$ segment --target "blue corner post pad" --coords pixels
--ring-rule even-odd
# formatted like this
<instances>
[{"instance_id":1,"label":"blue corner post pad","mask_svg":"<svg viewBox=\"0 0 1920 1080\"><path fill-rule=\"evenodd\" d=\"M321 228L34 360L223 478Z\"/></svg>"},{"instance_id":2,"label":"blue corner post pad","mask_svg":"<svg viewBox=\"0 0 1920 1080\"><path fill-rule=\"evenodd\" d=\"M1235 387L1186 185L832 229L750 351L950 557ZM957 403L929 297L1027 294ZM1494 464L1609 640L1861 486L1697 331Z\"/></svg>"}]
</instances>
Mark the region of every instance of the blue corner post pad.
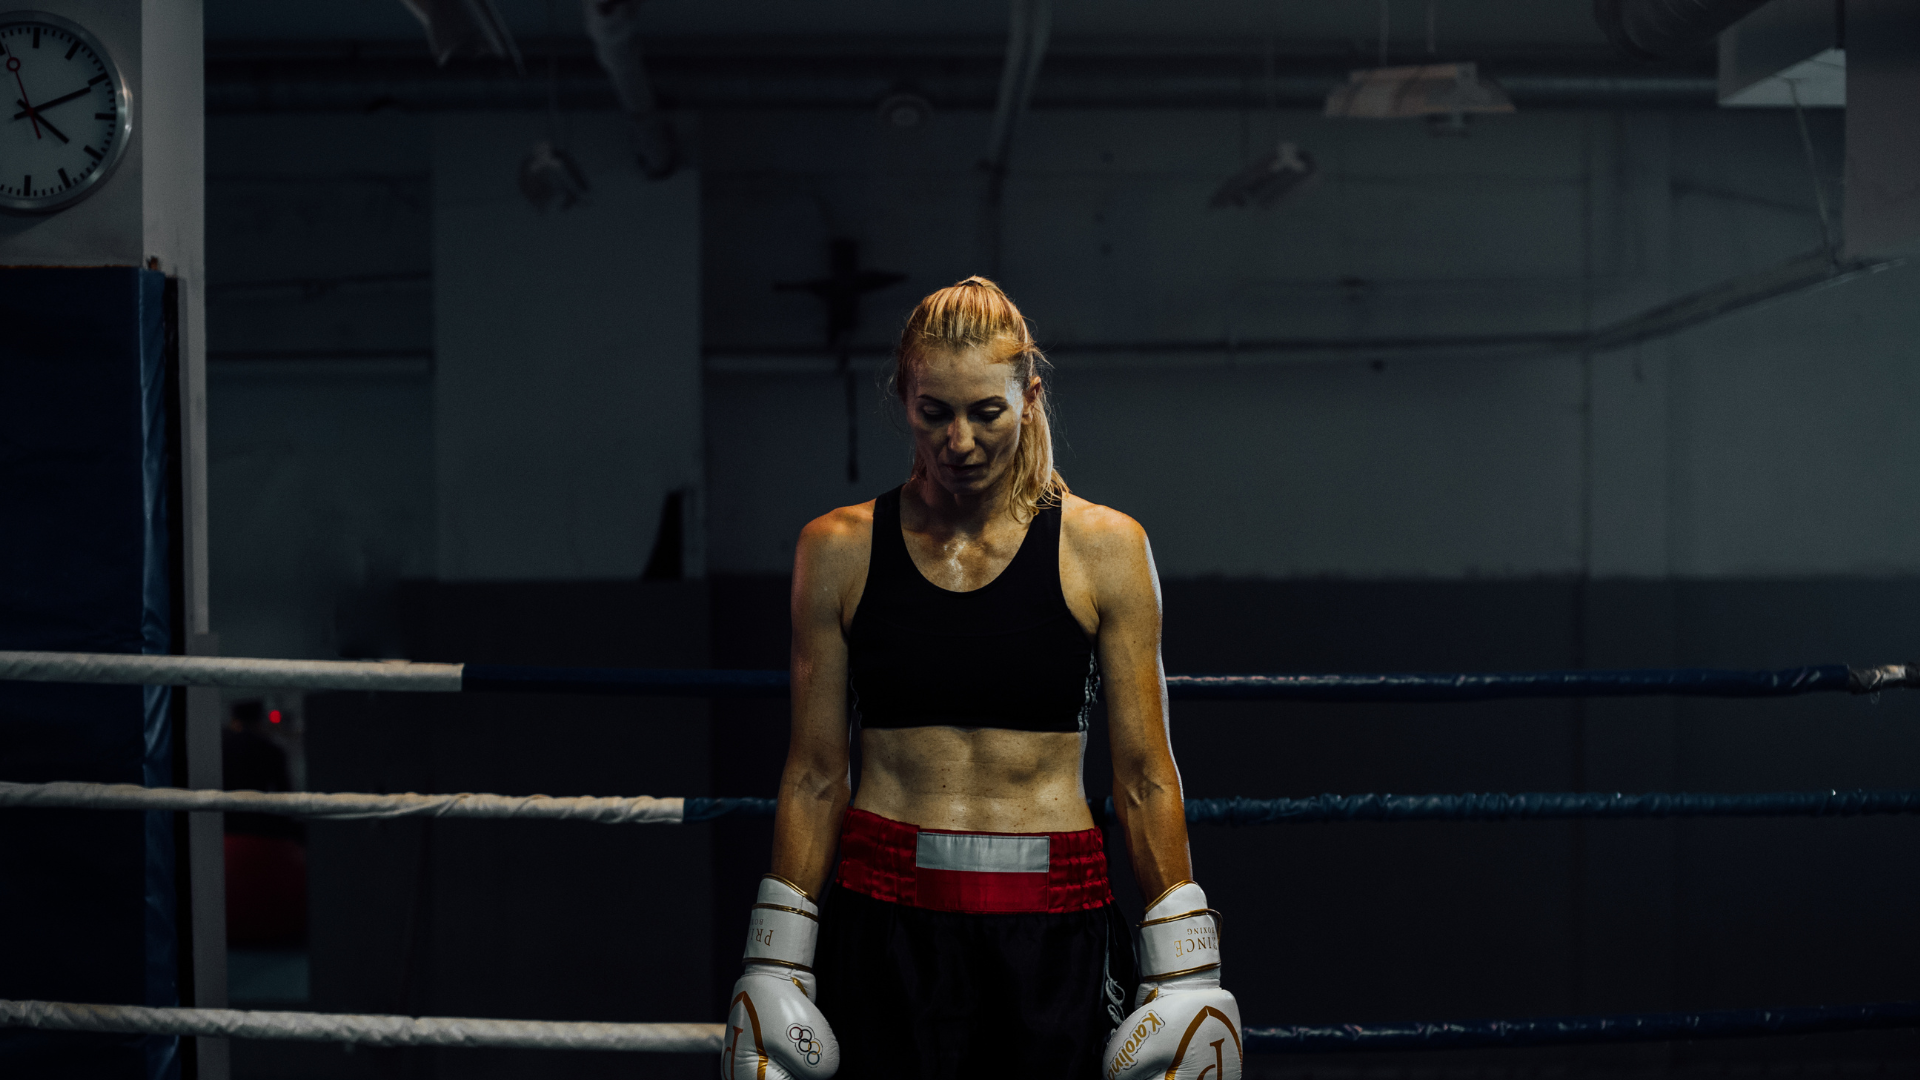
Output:
<instances>
[{"instance_id":1,"label":"blue corner post pad","mask_svg":"<svg viewBox=\"0 0 1920 1080\"><path fill-rule=\"evenodd\" d=\"M0 275L0 524L0 649L162 654L172 651L176 602L170 502L178 469L174 411L177 389L168 282L163 274L134 267L6 267ZM170 813L122 815L24 814L0 818L0 850L7 853L9 877L32 888L0 888L0 924L33 930L12 936L0 969L0 998L134 1003L162 1007L180 1004L174 834ZM173 759L174 692L166 687L0 683L0 712L6 732L0 780L30 783L63 780L160 786L177 783ZM77 1076L173 1080L180 1072L179 1039L169 1036L47 1035L22 1029L0 1031L0 1076Z\"/></svg>"},{"instance_id":2,"label":"blue corner post pad","mask_svg":"<svg viewBox=\"0 0 1920 1080\"><path fill-rule=\"evenodd\" d=\"M689 797L685 799L683 822L688 823L709 821L724 817L773 817L778 801L772 798L742 797Z\"/></svg>"}]
</instances>

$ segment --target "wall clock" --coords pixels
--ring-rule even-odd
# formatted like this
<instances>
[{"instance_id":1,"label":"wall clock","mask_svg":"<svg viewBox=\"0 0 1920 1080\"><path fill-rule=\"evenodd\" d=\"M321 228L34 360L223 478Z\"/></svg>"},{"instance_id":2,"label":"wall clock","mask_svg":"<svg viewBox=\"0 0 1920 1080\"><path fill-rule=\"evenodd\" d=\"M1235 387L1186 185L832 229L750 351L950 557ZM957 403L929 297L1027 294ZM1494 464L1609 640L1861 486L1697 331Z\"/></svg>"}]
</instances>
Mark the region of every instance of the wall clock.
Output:
<instances>
[{"instance_id":1,"label":"wall clock","mask_svg":"<svg viewBox=\"0 0 1920 1080\"><path fill-rule=\"evenodd\" d=\"M14 11L0 14L0 208L18 212L43 213L58 210L97 190L123 155L133 130L129 93L110 55L95 37L78 24L55 15L33 11Z\"/></svg>"}]
</instances>

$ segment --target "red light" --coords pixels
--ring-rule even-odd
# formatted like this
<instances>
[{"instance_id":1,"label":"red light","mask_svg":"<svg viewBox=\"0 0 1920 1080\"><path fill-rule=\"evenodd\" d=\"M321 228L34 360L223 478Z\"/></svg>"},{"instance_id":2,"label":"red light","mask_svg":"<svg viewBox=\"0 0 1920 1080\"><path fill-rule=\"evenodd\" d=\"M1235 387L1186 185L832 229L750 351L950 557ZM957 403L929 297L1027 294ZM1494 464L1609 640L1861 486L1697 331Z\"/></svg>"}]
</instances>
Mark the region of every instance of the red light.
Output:
<instances>
[{"instance_id":1,"label":"red light","mask_svg":"<svg viewBox=\"0 0 1920 1080\"><path fill-rule=\"evenodd\" d=\"M275 709L270 711L268 715L270 723L279 725L282 721L282 714L280 710Z\"/></svg>"}]
</instances>

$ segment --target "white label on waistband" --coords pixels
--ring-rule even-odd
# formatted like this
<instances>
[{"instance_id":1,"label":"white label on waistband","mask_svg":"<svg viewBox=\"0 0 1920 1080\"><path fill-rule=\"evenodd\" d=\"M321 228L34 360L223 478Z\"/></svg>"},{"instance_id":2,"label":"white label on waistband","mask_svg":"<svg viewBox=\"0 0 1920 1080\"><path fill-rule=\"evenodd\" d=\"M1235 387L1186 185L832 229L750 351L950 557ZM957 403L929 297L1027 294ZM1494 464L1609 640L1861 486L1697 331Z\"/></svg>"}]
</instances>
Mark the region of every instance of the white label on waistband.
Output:
<instances>
[{"instance_id":1,"label":"white label on waistband","mask_svg":"<svg viewBox=\"0 0 1920 1080\"><path fill-rule=\"evenodd\" d=\"M1047 835L1029 836L928 832L923 830L917 836L916 867L952 871L1015 873L1047 873L1050 868L1050 839Z\"/></svg>"}]
</instances>

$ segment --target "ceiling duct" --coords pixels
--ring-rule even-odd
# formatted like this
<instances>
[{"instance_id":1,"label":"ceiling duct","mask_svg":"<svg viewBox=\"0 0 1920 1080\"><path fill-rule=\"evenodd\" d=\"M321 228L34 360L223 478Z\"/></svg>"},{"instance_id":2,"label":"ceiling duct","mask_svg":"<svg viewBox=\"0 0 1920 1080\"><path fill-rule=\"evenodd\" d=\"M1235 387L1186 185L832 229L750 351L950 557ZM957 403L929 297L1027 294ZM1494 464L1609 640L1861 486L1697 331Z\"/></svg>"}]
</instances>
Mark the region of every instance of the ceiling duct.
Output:
<instances>
[{"instance_id":1,"label":"ceiling duct","mask_svg":"<svg viewBox=\"0 0 1920 1080\"><path fill-rule=\"evenodd\" d=\"M1335 88L1326 97L1324 111L1329 118L1389 119L1515 112L1513 102L1497 83L1479 75L1474 62L1378 68L1351 72L1348 83Z\"/></svg>"},{"instance_id":2,"label":"ceiling duct","mask_svg":"<svg viewBox=\"0 0 1920 1080\"><path fill-rule=\"evenodd\" d=\"M423 24L435 62L444 66L450 58L460 55L501 57L509 60L519 72L524 73L524 62L510 30L492 0L401 0L402 4Z\"/></svg>"},{"instance_id":3,"label":"ceiling duct","mask_svg":"<svg viewBox=\"0 0 1920 1080\"><path fill-rule=\"evenodd\" d=\"M1773 0L1719 34L1718 97L1722 107L1845 107L1846 63L1842 37L1843 0Z\"/></svg>"},{"instance_id":4,"label":"ceiling duct","mask_svg":"<svg viewBox=\"0 0 1920 1080\"><path fill-rule=\"evenodd\" d=\"M639 9L641 0L584 0L585 27L599 64L609 77L622 110L628 115L635 160L644 175L653 180L671 176L679 163L679 149L670 121L660 109L643 58Z\"/></svg>"},{"instance_id":5,"label":"ceiling duct","mask_svg":"<svg viewBox=\"0 0 1920 1080\"><path fill-rule=\"evenodd\" d=\"M1601 29L1619 50L1638 59L1655 61L1674 59L1704 49L1716 36L1761 6L1767 0L1594 0L1595 17Z\"/></svg>"}]
</instances>

